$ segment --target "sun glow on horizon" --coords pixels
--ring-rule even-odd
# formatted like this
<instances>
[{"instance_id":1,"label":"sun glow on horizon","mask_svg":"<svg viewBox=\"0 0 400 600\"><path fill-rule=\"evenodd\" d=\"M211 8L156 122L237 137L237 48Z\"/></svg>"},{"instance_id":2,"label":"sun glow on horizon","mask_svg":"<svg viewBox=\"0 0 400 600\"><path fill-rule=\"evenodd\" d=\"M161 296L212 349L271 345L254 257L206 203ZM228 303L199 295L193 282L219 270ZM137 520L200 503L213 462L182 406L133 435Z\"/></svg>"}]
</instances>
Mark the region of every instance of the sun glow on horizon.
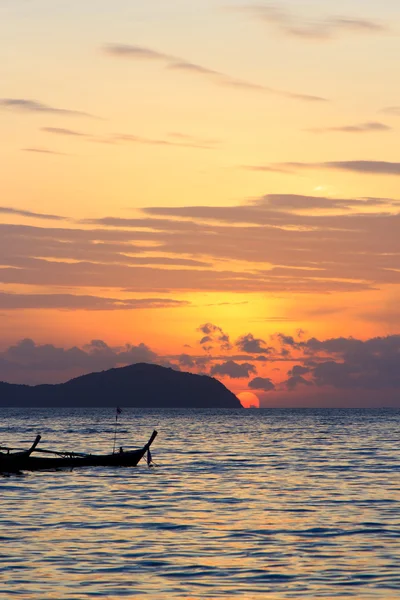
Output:
<instances>
[{"instance_id":1,"label":"sun glow on horizon","mask_svg":"<svg viewBox=\"0 0 400 600\"><path fill-rule=\"evenodd\" d=\"M258 408L260 407L260 403L259 399L255 393L245 391L238 394L237 395L241 403L244 408Z\"/></svg>"}]
</instances>

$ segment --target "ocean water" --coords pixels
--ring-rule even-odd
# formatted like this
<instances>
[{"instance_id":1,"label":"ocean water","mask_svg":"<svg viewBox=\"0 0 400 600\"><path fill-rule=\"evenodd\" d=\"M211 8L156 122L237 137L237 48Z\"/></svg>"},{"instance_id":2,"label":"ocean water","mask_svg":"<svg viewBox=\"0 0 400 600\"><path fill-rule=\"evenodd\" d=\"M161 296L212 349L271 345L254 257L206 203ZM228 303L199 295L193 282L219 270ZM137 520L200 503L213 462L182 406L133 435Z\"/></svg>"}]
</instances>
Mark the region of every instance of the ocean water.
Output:
<instances>
[{"instance_id":1,"label":"ocean water","mask_svg":"<svg viewBox=\"0 0 400 600\"><path fill-rule=\"evenodd\" d=\"M262 410L232 411L143 411L126 408L120 418L117 441L123 446L142 446L156 427L159 433L152 450L156 467L149 469L144 461L136 468L93 468L22 474L0 478L0 598L73 600L91 598L206 599L229 598L256 599L319 598L400 599L400 410ZM115 413L111 410L2 409L0 444L29 446L38 432L42 434L41 448L81 451L112 451Z\"/></svg>"}]
</instances>

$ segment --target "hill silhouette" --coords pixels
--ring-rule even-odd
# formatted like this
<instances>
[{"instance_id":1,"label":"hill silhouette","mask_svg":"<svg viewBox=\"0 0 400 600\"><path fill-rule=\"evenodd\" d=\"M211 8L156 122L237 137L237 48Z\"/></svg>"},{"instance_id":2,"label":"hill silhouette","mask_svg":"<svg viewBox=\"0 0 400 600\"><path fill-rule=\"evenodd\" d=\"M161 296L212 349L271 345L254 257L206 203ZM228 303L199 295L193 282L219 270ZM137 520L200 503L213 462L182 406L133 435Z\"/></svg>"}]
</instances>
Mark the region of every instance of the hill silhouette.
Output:
<instances>
[{"instance_id":1,"label":"hill silhouette","mask_svg":"<svg viewBox=\"0 0 400 600\"><path fill-rule=\"evenodd\" d=\"M138 363L128 366L84 375L61 384L30 386L0 382L0 406L63 407L114 407L119 404L129 407L164 408L242 408L239 399L220 382L208 376L177 371L154 364Z\"/></svg>"}]
</instances>

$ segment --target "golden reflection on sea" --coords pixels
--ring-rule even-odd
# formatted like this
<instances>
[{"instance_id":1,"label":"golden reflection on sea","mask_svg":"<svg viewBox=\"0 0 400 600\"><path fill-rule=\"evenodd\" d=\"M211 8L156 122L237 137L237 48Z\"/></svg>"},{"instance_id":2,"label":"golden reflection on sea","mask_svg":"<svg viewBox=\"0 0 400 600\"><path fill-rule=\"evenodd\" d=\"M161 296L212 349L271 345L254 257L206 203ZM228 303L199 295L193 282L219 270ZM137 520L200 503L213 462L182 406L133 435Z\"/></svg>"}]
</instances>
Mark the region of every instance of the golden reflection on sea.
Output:
<instances>
[{"instance_id":1,"label":"golden reflection on sea","mask_svg":"<svg viewBox=\"0 0 400 600\"><path fill-rule=\"evenodd\" d=\"M400 543L398 477L399 451L397 441L400 422L400 411L277 411L136 411L125 409L117 440L123 445L143 445L154 427L160 431L152 455L158 466L149 470L144 461L135 469L94 468L35 473L1 478L0 548L1 598L74 600L131 598L204 600L239 598L247 600L299 598L372 599L393 600L400 595ZM9 409L0 428L2 443L28 444L40 430L43 447L74 450L109 451L113 436L112 410L35 410L25 411Z\"/></svg>"}]
</instances>

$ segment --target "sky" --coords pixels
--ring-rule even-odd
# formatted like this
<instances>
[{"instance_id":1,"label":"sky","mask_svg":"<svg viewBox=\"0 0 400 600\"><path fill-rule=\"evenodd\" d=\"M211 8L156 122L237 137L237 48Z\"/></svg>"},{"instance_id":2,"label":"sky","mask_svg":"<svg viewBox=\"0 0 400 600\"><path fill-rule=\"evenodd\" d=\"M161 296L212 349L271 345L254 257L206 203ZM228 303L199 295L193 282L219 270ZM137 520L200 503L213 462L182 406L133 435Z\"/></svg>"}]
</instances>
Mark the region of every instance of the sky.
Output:
<instances>
[{"instance_id":1,"label":"sky","mask_svg":"<svg viewBox=\"0 0 400 600\"><path fill-rule=\"evenodd\" d=\"M0 0L0 298L0 380L29 384L61 382L84 373L144 361L217 377L248 405L265 407L294 406L400 406L400 154L400 79L397 75L400 46L400 4L394 0L252 1L226 0Z\"/></svg>"}]
</instances>

